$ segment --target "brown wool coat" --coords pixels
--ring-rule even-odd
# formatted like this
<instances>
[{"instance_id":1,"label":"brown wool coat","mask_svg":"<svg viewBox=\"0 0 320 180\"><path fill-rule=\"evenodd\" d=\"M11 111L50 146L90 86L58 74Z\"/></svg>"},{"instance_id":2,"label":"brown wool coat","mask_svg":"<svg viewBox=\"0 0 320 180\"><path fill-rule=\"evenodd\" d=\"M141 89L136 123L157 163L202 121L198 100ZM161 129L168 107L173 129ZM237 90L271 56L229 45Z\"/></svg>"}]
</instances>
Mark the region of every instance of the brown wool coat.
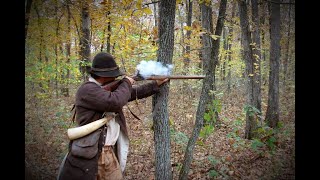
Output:
<instances>
[{"instance_id":1,"label":"brown wool coat","mask_svg":"<svg viewBox=\"0 0 320 180\"><path fill-rule=\"evenodd\" d=\"M117 112L116 121L119 123L121 131L128 136L125 118L122 109L124 105L125 105L130 101L147 97L159 92L159 88L155 81L149 82L139 86L131 86L128 79L123 79L117 89L112 92L105 90L95 83L88 81L82 84L79 88L76 94L76 100L75 104L76 114L76 121L81 126L97 120L101 118L104 112ZM59 180L95 180L98 169L98 158L100 157L101 151L105 141L106 130L106 126L101 127L102 132L98 141L98 153L91 159L87 159L76 157L70 154L70 149L73 141L70 141L69 146L69 152L67 158L59 176Z\"/></svg>"}]
</instances>

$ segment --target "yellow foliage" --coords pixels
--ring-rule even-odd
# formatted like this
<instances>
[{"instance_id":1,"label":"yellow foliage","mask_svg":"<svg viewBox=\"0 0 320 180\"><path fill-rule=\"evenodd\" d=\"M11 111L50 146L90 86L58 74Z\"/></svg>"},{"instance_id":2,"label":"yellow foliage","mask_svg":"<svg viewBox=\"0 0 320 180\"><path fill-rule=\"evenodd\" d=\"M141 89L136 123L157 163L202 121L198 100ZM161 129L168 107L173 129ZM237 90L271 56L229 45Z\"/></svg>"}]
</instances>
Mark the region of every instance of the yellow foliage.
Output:
<instances>
[{"instance_id":1,"label":"yellow foliage","mask_svg":"<svg viewBox=\"0 0 320 180\"><path fill-rule=\"evenodd\" d=\"M193 29L189 26L184 26L183 29L188 31Z\"/></svg>"},{"instance_id":2,"label":"yellow foliage","mask_svg":"<svg viewBox=\"0 0 320 180\"><path fill-rule=\"evenodd\" d=\"M221 36L216 35L209 35L215 40L216 40Z\"/></svg>"},{"instance_id":3,"label":"yellow foliage","mask_svg":"<svg viewBox=\"0 0 320 180\"><path fill-rule=\"evenodd\" d=\"M152 12L150 8L143 8L143 12L148 15L152 14Z\"/></svg>"}]
</instances>

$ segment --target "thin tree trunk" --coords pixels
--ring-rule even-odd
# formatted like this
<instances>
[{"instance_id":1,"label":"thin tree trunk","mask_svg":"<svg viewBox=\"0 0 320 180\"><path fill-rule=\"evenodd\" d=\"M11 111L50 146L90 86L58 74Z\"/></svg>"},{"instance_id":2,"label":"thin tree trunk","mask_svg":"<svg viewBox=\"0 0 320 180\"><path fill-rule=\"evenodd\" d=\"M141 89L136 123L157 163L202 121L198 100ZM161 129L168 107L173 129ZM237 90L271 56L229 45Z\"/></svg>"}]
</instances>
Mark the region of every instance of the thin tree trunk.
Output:
<instances>
[{"instance_id":1,"label":"thin tree trunk","mask_svg":"<svg viewBox=\"0 0 320 180\"><path fill-rule=\"evenodd\" d=\"M201 6L201 17L202 26L208 33L204 34L202 38L202 46L210 48L204 48L202 53L203 57L204 69L205 77L203 81L202 91L200 97L199 103L196 115L196 120L194 128L191 137L188 142L184 157L184 160L181 171L180 170L179 180L185 180L188 178L188 174L191 162L192 162L194 146L201 130L204 124L203 120L204 114L208 111L207 107L210 102L215 99L214 94L209 91L214 89L214 80L216 63L218 55L213 53L219 53L219 40L213 40L209 34L213 33L212 18L212 10L211 5L207 6L204 2L199 6ZM227 1L225 0L221 0L219 10L219 14L215 34L220 36L224 22L224 18L225 14Z\"/></svg>"},{"instance_id":2,"label":"thin tree trunk","mask_svg":"<svg viewBox=\"0 0 320 180\"><path fill-rule=\"evenodd\" d=\"M184 23L182 19L184 18L182 17L180 9L179 8L177 9L179 17L180 25L181 28L180 29L181 33L180 44L182 46L182 50L181 55L183 58L185 54L185 50L184 45L185 47L184 40L185 36L184 38L184 32L183 25Z\"/></svg>"},{"instance_id":3,"label":"thin tree trunk","mask_svg":"<svg viewBox=\"0 0 320 180\"><path fill-rule=\"evenodd\" d=\"M111 33L111 24L110 11L108 11L107 15L109 20L107 24L107 52L110 53L111 43L110 45Z\"/></svg>"},{"instance_id":4,"label":"thin tree trunk","mask_svg":"<svg viewBox=\"0 0 320 180\"><path fill-rule=\"evenodd\" d=\"M257 118L261 121L260 114L261 116L261 61L261 51L260 32L260 24L259 15L258 0L251 0L252 14L252 18L253 26L254 26L252 38L254 45L252 50L253 56L254 75L253 86L253 92L255 103L256 108L258 109L260 113L258 113L259 115Z\"/></svg>"},{"instance_id":5,"label":"thin tree trunk","mask_svg":"<svg viewBox=\"0 0 320 180\"><path fill-rule=\"evenodd\" d=\"M154 130L155 154L155 180L172 180L172 170L170 158L170 136L169 121L167 105L168 103L169 84L166 84L160 87L160 92L153 96L153 101L155 114L153 118ZM174 43L174 30L175 14L176 0L161 0L159 7L159 15L160 19L159 26L159 47L157 57L157 61L161 62L164 64L170 64L172 63ZM159 107L155 109L155 107L159 102Z\"/></svg>"},{"instance_id":6,"label":"thin tree trunk","mask_svg":"<svg viewBox=\"0 0 320 180\"><path fill-rule=\"evenodd\" d=\"M201 69L205 68L203 66L203 60L202 51L204 51L200 49L198 52L199 60L198 68ZM200 13L199 16L196 16L198 21L201 22L202 16L201 18L202 13L201 10L202 12L201 5L198 3L197 2ZM200 36L200 45L202 42L202 36ZM202 47L204 47L203 44ZM201 29L200 31L202 31Z\"/></svg>"},{"instance_id":7,"label":"thin tree trunk","mask_svg":"<svg viewBox=\"0 0 320 180\"><path fill-rule=\"evenodd\" d=\"M27 4L26 2L25 18L25 41L26 43L28 29L30 14L32 2L32 0L26 0Z\"/></svg>"},{"instance_id":8,"label":"thin tree trunk","mask_svg":"<svg viewBox=\"0 0 320 180\"><path fill-rule=\"evenodd\" d=\"M261 47L262 53L261 58L261 62L263 62L263 66L261 68L262 78L261 80L263 85L265 85L267 81L267 73L265 73L267 70L267 64L266 55L267 47L265 37L266 37L265 22L266 17L267 19L267 14L268 8L266 6L265 1L263 1L260 6L262 11L261 12L261 24L264 28L261 29Z\"/></svg>"},{"instance_id":9,"label":"thin tree trunk","mask_svg":"<svg viewBox=\"0 0 320 180\"><path fill-rule=\"evenodd\" d=\"M265 117L267 124L271 127L276 127L278 122L279 122L279 75L280 53L280 0L275 0L271 3L270 26L270 35L271 39L270 48L270 66L269 83L268 100L268 104L266 114L266 119Z\"/></svg>"},{"instance_id":10,"label":"thin tree trunk","mask_svg":"<svg viewBox=\"0 0 320 180\"><path fill-rule=\"evenodd\" d=\"M291 28L291 4L290 5L289 3L289 13L288 22L289 20L288 25L287 38L286 47L286 51L283 64L284 69L283 86L284 86L283 88L285 91L286 84L287 70L289 59L290 38ZM291 0L290 1L290 3L292 2L291 1Z\"/></svg>"},{"instance_id":11,"label":"thin tree trunk","mask_svg":"<svg viewBox=\"0 0 320 180\"><path fill-rule=\"evenodd\" d=\"M40 33L39 51L39 53L38 58L40 63L39 72L39 73L41 77L43 73L42 64L42 56L43 40L43 31L41 17L37 4L34 4L34 8L36 12L38 21L37 20ZM39 86L42 92L44 92L43 85L41 81L39 82Z\"/></svg>"},{"instance_id":12,"label":"thin tree trunk","mask_svg":"<svg viewBox=\"0 0 320 180\"><path fill-rule=\"evenodd\" d=\"M74 41L74 47L75 51L74 49L75 55L77 57L79 57L79 51L80 53L79 48L78 46L79 46L77 42L77 38L75 36Z\"/></svg>"},{"instance_id":13,"label":"thin tree trunk","mask_svg":"<svg viewBox=\"0 0 320 180\"><path fill-rule=\"evenodd\" d=\"M88 63L90 62L90 44L89 40L90 36L90 25L89 6L88 2L87 0L83 2L82 3L82 8L81 12L82 22L81 27L82 33L81 31L80 46L80 54L82 63L81 61L80 65L80 72L82 73L82 77L83 81L87 80L88 76L88 72L90 67Z\"/></svg>"},{"instance_id":14,"label":"thin tree trunk","mask_svg":"<svg viewBox=\"0 0 320 180\"><path fill-rule=\"evenodd\" d=\"M223 40L223 44L224 54L225 54L229 53L228 52L228 28L226 27L225 26L222 34ZM221 61L222 61L224 61L220 63L222 63L221 74L221 78L224 82L226 78L226 67L227 57L229 56L225 55L224 55L224 59L222 60L222 54L219 56L221 57Z\"/></svg>"},{"instance_id":15,"label":"thin tree trunk","mask_svg":"<svg viewBox=\"0 0 320 180\"><path fill-rule=\"evenodd\" d=\"M243 50L243 58L246 64L245 71L246 90L247 98L246 107L248 107L246 111L246 121L245 134L245 138L250 139L254 138L255 137L255 133L253 132L256 130L258 123L257 125L256 117L258 117L253 114L254 113L254 109L252 109L257 107L257 101L255 95L254 97L255 89L254 82L256 74L254 72L254 66L253 62L254 62L252 50L250 46L250 42L252 42L251 37L250 31L249 30L249 26L247 5L245 1L240 0L239 2L238 0L239 6L240 18L241 34Z\"/></svg>"},{"instance_id":16,"label":"thin tree trunk","mask_svg":"<svg viewBox=\"0 0 320 180\"><path fill-rule=\"evenodd\" d=\"M100 51L102 52L104 48L105 39L104 41L105 38L106 28L103 29L102 38Z\"/></svg>"},{"instance_id":17,"label":"thin tree trunk","mask_svg":"<svg viewBox=\"0 0 320 180\"><path fill-rule=\"evenodd\" d=\"M42 62L42 52L43 36L43 31L41 18L39 10L37 4L36 6L36 3L34 7L37 15L38 21L38 27L40 32L40 36L39 51L39 61Z\"/></svg>"},{"instance_id":18,"label":"thin tree trunk","mask_svg":"<svg viewBox=\"0 0 320 180\"><path fill-rule=\"evenodd\" d=\"M71 48L71 14L69 4L67 4L67 35L66 42L67 40L65 47L66 45L66 56L68 66L70 64ZM67 69L66 80L65 84L63 88L64 90L63 89L64 94L62 94L66 97L69 97L69 87L70 71L69 66Z\"/></svg>"},{"instance_id":19,"label":"thin tree trunk","mask_svg":"<svg viewBox=\"0 0 320 180\"><path fill-rule=\"evenodd\" d=\"M156 28L158 25L158 16L157 9L158 3L153 3L154 11L153 10L154 14L154 16L155 22L154 20L155 26ZM152 0L152 2L156 2L153 0Z\"/></svg>"},{"instance_id":20,"label":"thin tree trunk","mask_svg":"<svg viewBox=\"0 0 320 180\"><path fill-rule=\"evenodd\" d=\"M188 74L188 69L190 62L190 42L191 30L187 30L186 37L186 38L188 42L186 44L186 55L184 59L184 74ZM193 1L189 0L186 0L186 4L187 20L187 26L190 27L191 27L192 19L192 11Z\"/></svg>"},{"instance_id":21,"label":"thin tree trunk","mask_svg":"<svg viewBox=\"0 0 320 180\"><path fill-rule=\"evenodd\" d=\"M105 15L107 20L108 20L108 16L110 13L110 4L109 0L104 0L103 3L104 7L103 11L107 12L106 13ZM107 25L107 28L103 28L103 32L101 46L100 51L102 52L104 49L105 39L106 31L108 27Z\"/></svg>"},{"instance_id":22,"label":"thin tree trunk","mask_svg":"<svg viewBox=\"0 0 320 180\"><path fill-rule=\"evenodd\" d=\"M59 29L60 19L58 17L58 1L56 0L55 3L56 7L55 5L55 17L57 22L56 33L56 37L55 35L56 41L54 45L55 57L55 68L56 66L55 72L56 70L55 79L55 89L57 99L59 95L58 86L58 45Z\"/></svg>"},{"instance_id":23,"label":"thin tree trunk","mask_svg":"<svg viewBox=\"0 0 320 180\"><path fill-rule=\"evenodd\" d=\"M234 22L233 21L235 14L235 12L237 4L235 3L233 3L232 10L232 15L231 20L232 18L231 24L229 28L228 45L228 68L227 85L228 83L227 88L227 93L230 94L231 90L231 65L232 51L233 35Z\"/></svg>"},{"instance_id":24,"label":"thin tree trunk","mask_svg":"<svg viewBox=\"0 0 320 180\"><path fill-rule=\"evenodd\" d=\"M105 0L104 2L106 1L105 6L104 5L105 9L107 22L107 29L106 33L107 35L106 50L109 54L111 51L111 41L110 43L111 37L111 15L110 17L111 11L110 11L112 8L112 2L111 0ZM105 36L105 28L104 30L104 35L102 35ZM104 37L103 38L103 42L104 41ZM102 52L102 47L101 50Z\"/></svg>"}]
</instances>

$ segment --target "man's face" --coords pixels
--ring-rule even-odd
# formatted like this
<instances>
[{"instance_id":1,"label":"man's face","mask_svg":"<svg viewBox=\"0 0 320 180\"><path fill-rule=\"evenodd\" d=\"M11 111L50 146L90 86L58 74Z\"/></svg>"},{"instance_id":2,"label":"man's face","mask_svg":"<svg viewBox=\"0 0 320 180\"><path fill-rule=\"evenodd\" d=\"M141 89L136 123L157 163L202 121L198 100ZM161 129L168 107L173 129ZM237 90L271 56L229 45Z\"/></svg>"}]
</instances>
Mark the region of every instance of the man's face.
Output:
<instances>
[{"instance_id":1,"label":"man's face","mask_svg":"<svg viewBox=\"0 0 320 180\"><path fill-rule=\"evenodd\" d=\"M100 78L96 80L102 84L106 84L106 83L114 81L116 78L114 77L98 77Z\"/></svg>"}]
</instances>

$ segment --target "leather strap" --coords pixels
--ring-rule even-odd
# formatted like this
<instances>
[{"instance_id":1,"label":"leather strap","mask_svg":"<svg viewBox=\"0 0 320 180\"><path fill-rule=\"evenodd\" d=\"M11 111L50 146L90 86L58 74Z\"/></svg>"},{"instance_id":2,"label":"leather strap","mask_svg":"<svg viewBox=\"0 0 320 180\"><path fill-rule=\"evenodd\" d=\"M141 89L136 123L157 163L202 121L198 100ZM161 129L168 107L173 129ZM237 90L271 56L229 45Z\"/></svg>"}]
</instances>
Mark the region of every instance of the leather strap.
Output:
<instances>
[{"instance_id":1,"label":"leather strap","mask_svg":"<svg viewBox=\"0 0 320 180\"><path fill-rule=\"evenodd\" d=\"M133 113L129 107L128 105L127 107L130 112L136 119L141 120L138 116Z\"/></svg>"}]
</instances>

